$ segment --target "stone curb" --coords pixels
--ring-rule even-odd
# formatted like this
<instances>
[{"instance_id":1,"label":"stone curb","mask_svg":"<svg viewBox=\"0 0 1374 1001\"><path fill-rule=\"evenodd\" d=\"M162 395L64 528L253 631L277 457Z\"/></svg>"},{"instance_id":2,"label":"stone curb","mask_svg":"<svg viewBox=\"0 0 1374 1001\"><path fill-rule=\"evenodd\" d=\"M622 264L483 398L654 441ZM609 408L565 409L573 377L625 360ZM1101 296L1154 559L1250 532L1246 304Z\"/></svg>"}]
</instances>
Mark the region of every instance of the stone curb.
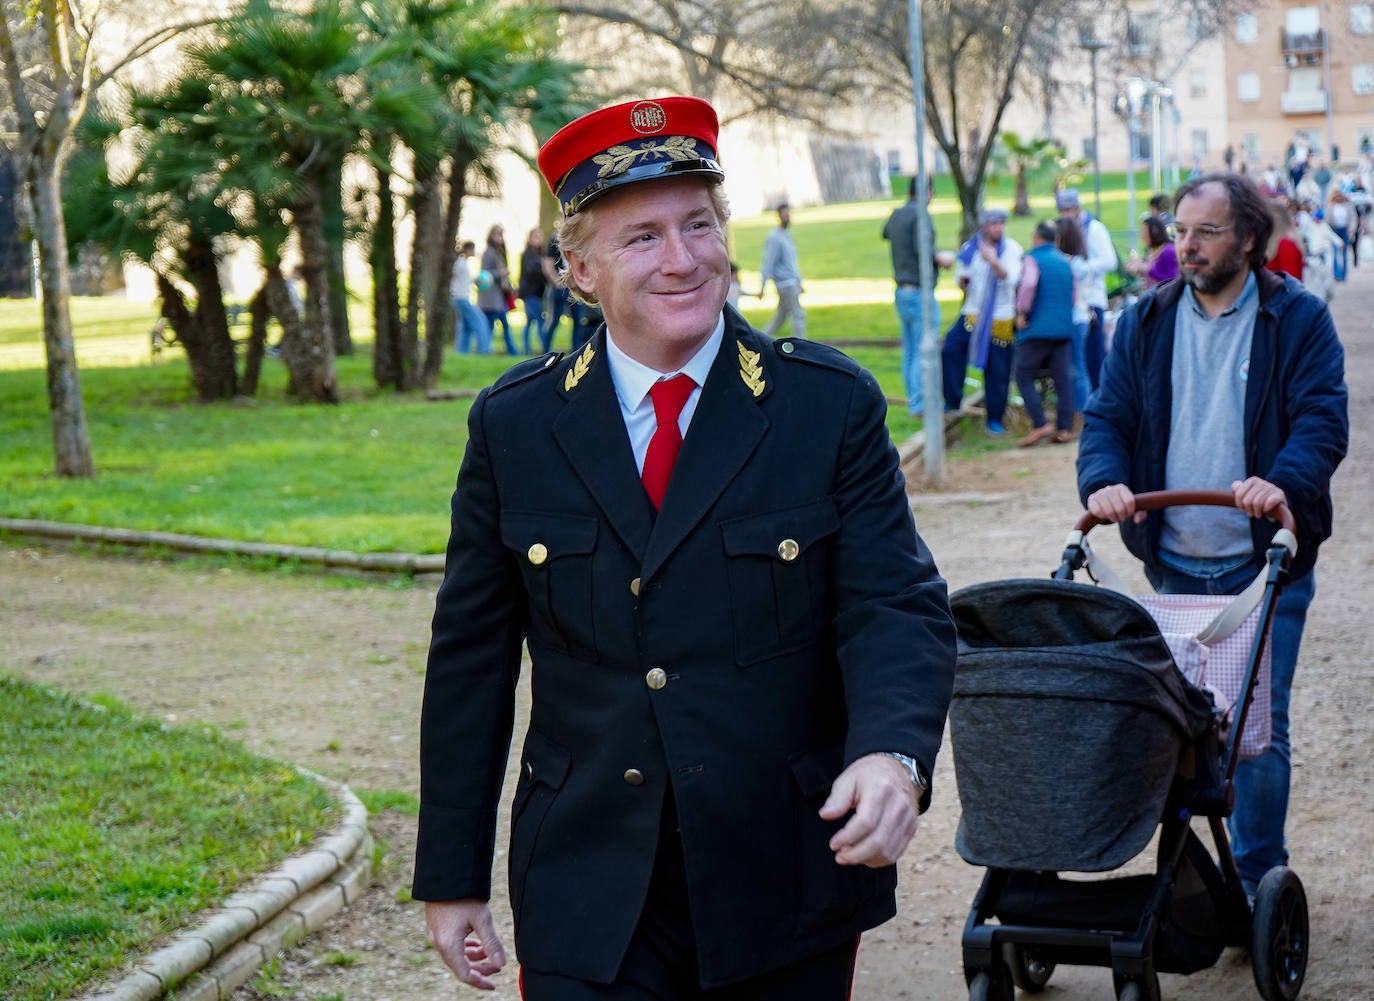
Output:
<instances>
[{"instance_id":1,"label":"stone curb","mask_svg":"<svg viewBox=\"0 0 1374 1001\"><path fill-rule=\"evenodd\" d=\"M125 546L159 547L183 553L241 556L269 559L281 562L298 562L345 570L415 574L442 573L445 559L443 554L385 553L362 553L278 544L223 540L170 532L148 531L73 524L26 519L0 518L0 532L23 536L75 541L101 542Z\"/></svg>"},{"instance_id":2,"label":"stone curb","mask_svg":"<svg viewBox=\"0 0 1374 1001\"><path fill-rule=\"evenodd\" d=\"M344 808L344 818L336 830L308 852L287 859L279 867L226 899L214 912L196 927L177 933L168 944L137 961L132 972L97 991L79 994L80 1001L161 1001L174 991L178 1001L226 1001L272 957L301 940L362 895L372 875L372 844L365 807L348 788L302 769L303 773L332 787Z\"/></svg>"}]
</instances>

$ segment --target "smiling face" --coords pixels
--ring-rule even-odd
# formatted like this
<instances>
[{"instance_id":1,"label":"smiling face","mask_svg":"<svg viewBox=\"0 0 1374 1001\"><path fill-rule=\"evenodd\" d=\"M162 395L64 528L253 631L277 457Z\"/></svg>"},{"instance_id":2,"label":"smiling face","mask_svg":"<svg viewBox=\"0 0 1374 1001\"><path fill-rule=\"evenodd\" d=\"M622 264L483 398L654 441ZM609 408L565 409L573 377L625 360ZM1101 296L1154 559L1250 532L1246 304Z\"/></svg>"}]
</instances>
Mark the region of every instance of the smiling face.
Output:
<instances>
[{"instance_id":1,"label":"smiling face","mask_svg":"<svg viewBox=\"0 0 1374 1001\"><path fill-rule=\"evenodd\" d=\"M578 286L598 299L608 328L620 348L637 361L661 371L673 371L686 362L715 329L729 289L729 263L722 221L717 216L705 181L686 177L631 185L605 195L585 211L595 214L593 233L583 253L566 252L568 266Z\"/></svg>"}]
</instances>

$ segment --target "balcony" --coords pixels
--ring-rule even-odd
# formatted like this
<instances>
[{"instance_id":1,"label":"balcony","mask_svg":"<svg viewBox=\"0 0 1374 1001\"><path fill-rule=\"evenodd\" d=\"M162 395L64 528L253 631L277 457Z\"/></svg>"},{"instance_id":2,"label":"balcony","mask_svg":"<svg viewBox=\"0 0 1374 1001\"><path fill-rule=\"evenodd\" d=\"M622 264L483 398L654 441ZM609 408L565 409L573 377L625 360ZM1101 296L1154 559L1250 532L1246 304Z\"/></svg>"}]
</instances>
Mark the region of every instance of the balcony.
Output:
<instances>
[{"instance_id":1,"label":"balcony","mask_svg":"<svg viewBox=\"0 0 1374 1001\"><path fill-rule=\"evenodd\" d=\"M1319 61L1326 48L1325 32L1321 29L1309 32L1296 33L1285 30L1281 32L1281 53L1287 65L1294 65L1293 60L1311 65Z\"/></svg>"},{"instance_id":2,"label":"balcony","mask_svg":"<svg viewBox=\"0 0 1374 1001\"><path fill-rule=\"evenodd\" d=\"M1282 113L1291 115L1325 113L1327 107L1328 93L1324 90L1306 90L1302 91L1286 91L1281 94L1281 109Z\"/></svg>"}]
</instances>

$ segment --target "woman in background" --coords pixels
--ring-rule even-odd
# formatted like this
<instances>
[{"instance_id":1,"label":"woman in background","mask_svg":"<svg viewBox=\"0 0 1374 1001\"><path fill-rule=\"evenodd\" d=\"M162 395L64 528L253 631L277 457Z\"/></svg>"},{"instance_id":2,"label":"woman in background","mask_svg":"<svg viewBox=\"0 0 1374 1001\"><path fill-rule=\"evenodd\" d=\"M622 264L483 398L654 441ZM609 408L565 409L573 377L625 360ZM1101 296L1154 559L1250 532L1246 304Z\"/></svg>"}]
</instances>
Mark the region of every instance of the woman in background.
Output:
<instances>
[{"instance_id":1,"label":"woman in background","mask_svg":"<svg viewBox=\"0 0 1374 1001\"><path fill-rule=\"evenodd\" d=\"M1074 291L1072 311L1073 334L1071 340L1071 381L1073 388L1075 411L1082 413L1092 390L1086 364L1086 347L1089 319L1089 311L1084 295L1084 289L1091 276L1084 237L1078 222L1070 217L1060 217L1057 221L1057 248L1069 258L1070 269L1074 280Z\"/></svg>"},{"instance_id":2,"label":"woman in background","mask_svg":"<svg viewBox=\"0 0 1374 1001\"><path fill-rule=\"evenodd\" d=\"M478 305L490 324L493 334L498 324L502 327L507 354L512 356L517 354L509 325L507 296L513 294L503 229L499 224L490 228L481 261L481 269L490 275L491 283L482 288L479 282Z\"/></svg>"}]
</instances>

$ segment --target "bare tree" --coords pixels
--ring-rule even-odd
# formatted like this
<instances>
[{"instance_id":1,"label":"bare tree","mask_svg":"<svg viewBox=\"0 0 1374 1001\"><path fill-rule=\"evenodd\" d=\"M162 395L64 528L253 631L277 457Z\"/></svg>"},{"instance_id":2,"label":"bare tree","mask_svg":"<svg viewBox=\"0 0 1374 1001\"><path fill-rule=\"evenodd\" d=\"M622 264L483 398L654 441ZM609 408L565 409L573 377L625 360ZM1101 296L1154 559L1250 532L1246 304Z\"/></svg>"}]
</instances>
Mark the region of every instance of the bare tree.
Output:
<instances>
[{"instance_id":1,"label":"bare tree","mask_svg":"<svg viewBox=\"0 0 1374 1001\"><path fill-rule=\"evenodd\" d=\"M0 59L8 100L6 110L13 120L13 154L29 189L39 261L48 390L54 446L55 473L65 477L91 477L94 470L76 361L70 310L69 257L64 225L61 182L64 167L72 151L74 135L100 85L133 62L202 21L187 20L147 31L110 60L107 68L98 67L95 56L96 35L107 22L101 4L82 5L65 0L0 0Z\"/></svg>"}]
</instances>

